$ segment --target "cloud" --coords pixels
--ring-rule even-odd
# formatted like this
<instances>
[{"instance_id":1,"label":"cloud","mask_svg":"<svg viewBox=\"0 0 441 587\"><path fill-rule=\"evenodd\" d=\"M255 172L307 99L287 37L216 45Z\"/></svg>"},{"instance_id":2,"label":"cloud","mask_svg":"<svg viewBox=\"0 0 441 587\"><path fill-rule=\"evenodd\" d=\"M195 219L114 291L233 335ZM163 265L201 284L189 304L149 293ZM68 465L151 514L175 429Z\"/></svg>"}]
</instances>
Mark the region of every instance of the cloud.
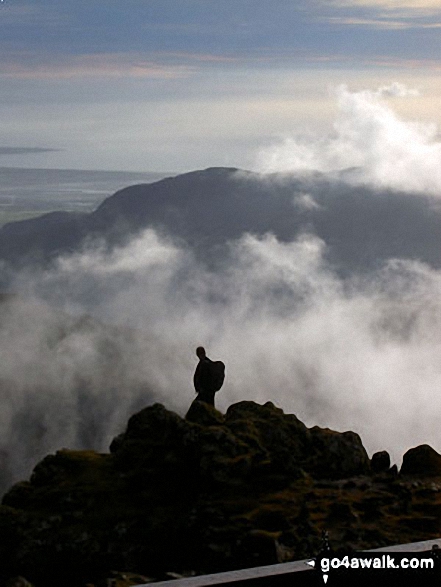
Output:
<instances>
[{"instance_id":1,"label":"cloud","mask_svg":"<svg viewBox=\"0 0 441 587\"><path fill-rule=\"evenodd\" d=\"M42 51L8 51L0 63L0 75L17 79L46 80L94 78L98 77L111 79L115 78L164 79L184 79L192 75L205 65L227 65L240 63L245 60L236 56L211 53L204 51L196 52L174 51L152 51L147 53L130 51L72 54L49 53Z\"/></svg>"},{"instance_id":2,"label":"cloud","mask_svg":"<svg viewBox=\"0 0 441 587\"><path fill-rule=\"evenodd\" d=\"M390 18L369 18L351 17L335 16L326 18L327 22L334 25L345 25L381 29L398 30L402 30L418 28L427 29L434 29L441 28L441 22L422 22L412 19L394 20Z\"/></svg>"},{"instance_id":3,"label":"cloud","mask_svg":"<svg viewBox=\"0 0 441 587\"><path fill-rule=\"evenodd\" d=\"M414 90L408 90L404 85L396 83L389 86L384 86L375 91L365 90L351 93L346 86L340 86L336 91L339 115L333 126L334 132L329 136L300 138L288 137L281 143L260 151L255 167L264 172L314 170L327 172L352 169L345 177L354 183L369 184L381 188L421 192L437 196L441 196L441 146L435 125L412 122L401 120L384 100L384 97L412 97L419 94Z\"/></svg>"},{"instance_id":4,"label":"cloud","mask_svg":"<svg viewBox=\"0 0 441 587\"><path fill-rule=\"evenodd\" d=\"M417 9L419 11L423 10L426 11L440 11L439 0L332 0L332 5L344 6L348 6L352 7L356 6L389 10Z\"/></svg>"},{"instance_id":5,"label":"cloud","mask_svg":"<svg viewBox=\"0 0 441 587\"><path fill-rule=\"evenodd\" d=\"M201 62L221 64L234 64L243 62L246 58L205 52L188 52L178 51L176 52L155 52L155 55L159 58L163 58L167 60L176 60L188 62Z\"/></svg>"},{"instance_id":6,"label":"cloud","mask_svg":"<svg viewBox=\"0 0 441 587\"><path fill-rule=\"evenodd\" d=\"M17 54L12 53L0 63L0 75L20 79L53 79L92 78L100 77L111 78L140 78L163 79L178 79L188 77L196 70L188 61L171 63L155 57L150 58L138 53L99 53L76 55L65 55L60 58L50 54L39 54L37 60L34 54L25 52ZM200 60L204 60L203 55ZM205 60L209 60L206 55Z\"/></svg>"},{"instance_id":7,"label":"cloud","mask_svg":"<svg viewBox=\"0 0 441 587\"><path fill-rule=\"evenodd\" d=\"M441 8L437 0L334 0L329 3L324 3L326 8L333 7L338 8L336 14L323 17L324 20L332 25L337 25L367 28L374 28L380 30L436 29L441 27Z\"/></svg>"},{"instance_id":8,"label":"cloud","mask_svg":"<svg viewBox=\"0 0 441 587\"><path fill-rule=\"evenodd\" d=\"M40 4L24 2L17 3L3 0L0 5L0 26L4 26L8 27L16 25L23 27L37 26L46 29L59 29L60 26L72 26L71 18L67 15L65 11L60 11L56 5L52 5L48 3Z\"/></svg>"},{"instance_id":9,"label":"cloud","mask_svg":"<svg viewBox=\"0 0 441 587\"><path fill-rule=\"evenodd\" d=\"M213 359L222 359L227 365L227 380L216 401L222 410L239 400L272 401L309 424L359 432L369 452L388 449L397 462L407 448L427 441L441 451L437 405L441 380L441 319L441 273L417 262L390 260L383 268L363 278L343 280L325 263L326 243L309 233L292 242L281 242L271 234L260 238L246 234L233 243L220 271L210 270L194 258L191 251L149 230L125 246L109 252L101 244L59 259L51 270L36 274L24 273L17 277L16 289L22 292L7 311L0 311L0 346L2 354L0 450L10 470L9 481L25 475L40 457L63 446L106 449L111 438L122 430L131 412L157 400L184 415L194 396L191 380L196 360L193 349L202 344Z\"/></svg>"},{"instance_id":10,"label":"cloud","mask_svg":"<svg viewBox=\"0 0 441 587\"><path fill-rule=\"evenodd\" d=\"M299 194L299 195L295 196L294 200L294 204L298 209L303 210L315 210L320 209L323 207L317 203L312 195L307 193Z\"/></svg>"},{"instance_id":11,"label":"cloud","mask_svg":"<svg viewBox=\"0 0 441 587\"><path fill-rule=\"evenodd\" d=\"M441 62L437 60L425 59L411 59L392 57L384 55L378 55L374 57L364 59L363 62L366 65L371 65L390 69L395 68L417 70L428 70L434 72L439 72L441 69Z\"/></svg>"},{"instance_id":12,"label":"cloud","mask_svg":"<svg viewBox=\"0 0 441 587\"><path fill-rule=\"evenodd\" d=\"M398 82L394 82L394 83L381 87L375 92L372 94L380 97L401 97L399 98L408 97L415 97L420 95L420 92L418 90L410 88L403 84Z\"/></svg>"},{"instance_id":13,"label":"cloud","mask_svg":"<svg viewBox=\"0 0 441 587\"><path fill-rule=\"evenodd\" d=\"M77 255L70 257L60 257L57 262L61 274L75 275L79 274L83 276L90 274L95 276L137 273L136 270L151 271L157 266L163 267L174 262L175 258L178 254L178 250L166 243L162 242L153 230L147 230L142 239L134 239L123 249L118 249L108 252L104 243L95 247L93 254Z\"/></svg>"},{"instance_id":14,"label":"cloud","mask_svg":"<svg viewBox=\"0 0 441 587\"><path fill-rule=\"evenodd\" d=\"M438 73L441 69L441 62L435 59L415 58L409 58L379 54L370 56L361 53L350 55L346 53L329 53L325 54L311 54L306 58L309 63L322 63L327 64L336 63L351 68L355 65L374 66L374 68L394 69L404 70L402 69L418 70L418 73L424 72L424 74L433 73ZM333 71L334 76L338 75L336 70Z\"/></svg>"},{"instance_id":15,"label":"cloud","mask_svg":"<svg viewBox=\"0 0 441 587\"><path fill-rule=\"evenodd\" d=\"M5 155L16 155L31 154L35 154L49 152L59 152L61 149L44 148L34 147L0 147L0 156Z\"/></svg>"}]
</instances>

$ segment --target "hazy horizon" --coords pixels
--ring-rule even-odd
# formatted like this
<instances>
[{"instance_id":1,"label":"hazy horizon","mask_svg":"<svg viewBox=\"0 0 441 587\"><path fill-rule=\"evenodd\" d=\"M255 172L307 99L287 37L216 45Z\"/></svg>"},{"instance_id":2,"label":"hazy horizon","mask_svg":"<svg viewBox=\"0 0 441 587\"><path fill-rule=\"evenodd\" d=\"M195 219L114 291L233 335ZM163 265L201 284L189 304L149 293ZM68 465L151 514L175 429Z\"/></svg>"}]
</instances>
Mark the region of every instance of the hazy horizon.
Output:
<instances>
[{"instance_id":1,"label":"hazy horizon","mask_svg":"<svg viewBox=\"0 0 441 587\"><path fill-rule=\"evenodd\" d=\"M250 167L258 150L287 137L296 138L312 132L322 136L332 134L335 115L334 89L346 83L352 93L396 83L418 90L395 106L400 117L409 122L441 124L438 35L441 22L441 9L435 1L348 0L278 0L269 4L263 0L224 0L218 4L199 0L163 1L127 0L123 3L103 3L98 0L70 2L66 0L6 0L0 4L0 19L2 59L0 65L0 118L2 125L0 160L6 164L45 168L151 171L199 169L214 166Z\"/></svg>"}]
</instances>

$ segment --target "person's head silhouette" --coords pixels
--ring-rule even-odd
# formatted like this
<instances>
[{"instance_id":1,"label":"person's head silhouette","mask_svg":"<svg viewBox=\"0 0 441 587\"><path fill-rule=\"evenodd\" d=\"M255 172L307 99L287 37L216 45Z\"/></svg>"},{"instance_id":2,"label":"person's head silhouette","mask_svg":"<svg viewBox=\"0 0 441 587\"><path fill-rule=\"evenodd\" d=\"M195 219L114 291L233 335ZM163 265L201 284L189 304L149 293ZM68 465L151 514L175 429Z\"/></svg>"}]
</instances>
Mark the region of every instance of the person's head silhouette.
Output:
<instances>
[{"instance_id":1,"label":"person's head silhouette","mask_svg":"<svg viewBox=\"0 0 441 587\"><path fill-rule=\"evenodd\" d=\"M206 352L204 348L204 347L199 346L201 347L197 347L196 352L197 355L200 360L203 360L206 356Z\"/></svg>"}]
</instances>

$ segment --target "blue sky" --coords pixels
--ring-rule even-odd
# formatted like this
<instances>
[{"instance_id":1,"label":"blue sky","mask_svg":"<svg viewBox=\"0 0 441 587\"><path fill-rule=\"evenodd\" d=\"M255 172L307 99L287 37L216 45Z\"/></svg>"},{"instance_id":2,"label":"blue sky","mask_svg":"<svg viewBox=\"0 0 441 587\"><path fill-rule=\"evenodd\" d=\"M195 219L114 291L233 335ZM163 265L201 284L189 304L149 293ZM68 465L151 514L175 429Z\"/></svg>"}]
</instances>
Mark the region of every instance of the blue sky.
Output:
<instances>
[{"instance_id":1,"label":"blue sky","mask_svg":"<svg viewBox=\"0 0 441 587\"><path fill-rule=\"evenodd\" d=\"M273 0L97 0L4 0L0 5L0 119L2 134L0 141L0 166L44 167L154 171L181 171L215 165L251 166L259 149L282 137L312 132L331 133L337 110L332 88L345 83L353 91L399 82L418 89L420 94L392 105L405 119L440 124L441 12L438 0Z\"/></svg>"}]
</instances>

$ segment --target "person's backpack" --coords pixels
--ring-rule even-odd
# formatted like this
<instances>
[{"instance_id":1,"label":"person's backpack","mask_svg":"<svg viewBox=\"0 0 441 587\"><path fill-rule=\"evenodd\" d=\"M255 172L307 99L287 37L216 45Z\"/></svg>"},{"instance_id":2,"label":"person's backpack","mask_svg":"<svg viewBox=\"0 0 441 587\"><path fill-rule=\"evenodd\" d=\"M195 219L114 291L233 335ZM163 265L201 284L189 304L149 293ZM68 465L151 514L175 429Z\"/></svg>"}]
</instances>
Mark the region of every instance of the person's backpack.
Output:
<instances>
[{"instance_id":1,"label":"person's backpack","mask_svg":"<svg viewBox=\"0 0 441 587\"><path fill-rule=\"evenodd\" d=\"M223 384L225 376L225 364L221 361L212 361L210 365L212 389L216 392L220 390Z\"/></svg>"}]
</instances>

